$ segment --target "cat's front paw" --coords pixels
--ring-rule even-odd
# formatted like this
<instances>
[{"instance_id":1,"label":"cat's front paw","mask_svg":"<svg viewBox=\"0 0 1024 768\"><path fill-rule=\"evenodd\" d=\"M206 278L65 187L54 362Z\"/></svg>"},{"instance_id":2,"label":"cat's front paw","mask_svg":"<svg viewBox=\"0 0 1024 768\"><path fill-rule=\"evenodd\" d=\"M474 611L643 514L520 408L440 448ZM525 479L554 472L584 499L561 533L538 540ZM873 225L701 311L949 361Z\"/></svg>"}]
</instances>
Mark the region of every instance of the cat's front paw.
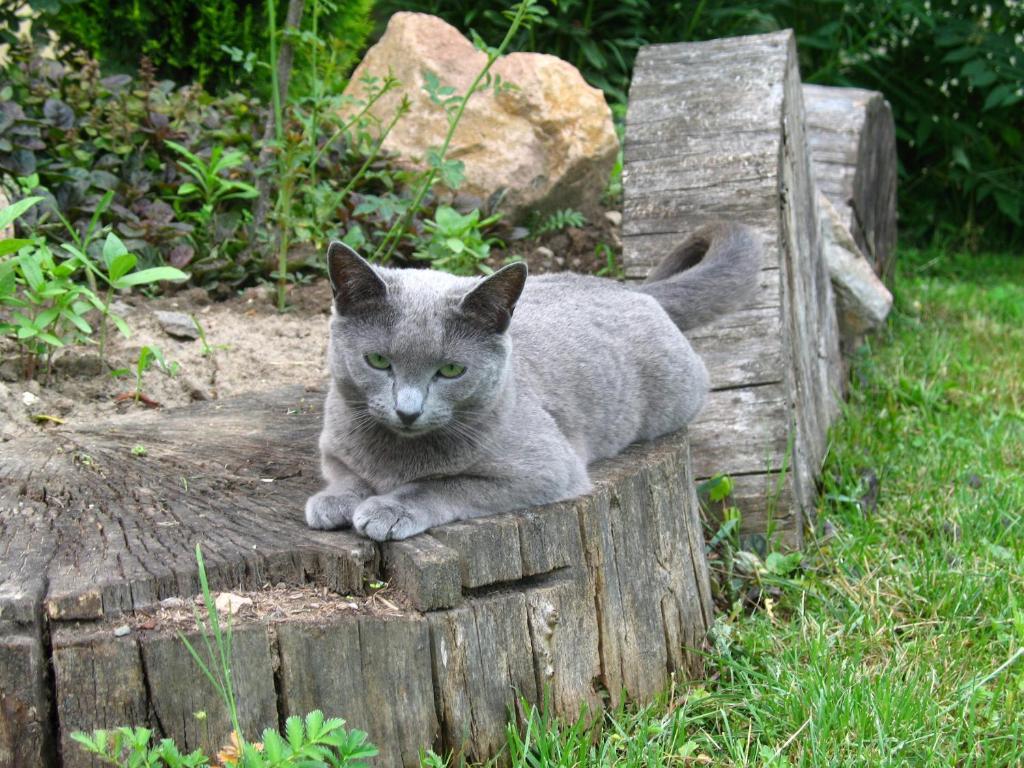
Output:
<instances>
[{"instance_id":1,"label":"cat's front paw","mask_svg":"<svg viewBox=\"0 0 1024 768\"><path fill-rule=\"evenodd\" d=\"M397 499L387 496L374 496L365 500L356 508L352 519L355 530L373 540L380 541L404 539L426 530L428 525L419 519L413 510Z\"/></svg>"},{"instance_id":2,"label":"cat's front paw","mask_svg":"<svg viewBox=\"0 0 1024 768\"><path fill-rule=\"evenodd\" d=\"M351 492L333 493L328 489L320 492L308 498L305 507L305 516L308 527L315 529L326 530L351 527L353 514L362 499L356 494Z\"/></svg>"}]
</instances>

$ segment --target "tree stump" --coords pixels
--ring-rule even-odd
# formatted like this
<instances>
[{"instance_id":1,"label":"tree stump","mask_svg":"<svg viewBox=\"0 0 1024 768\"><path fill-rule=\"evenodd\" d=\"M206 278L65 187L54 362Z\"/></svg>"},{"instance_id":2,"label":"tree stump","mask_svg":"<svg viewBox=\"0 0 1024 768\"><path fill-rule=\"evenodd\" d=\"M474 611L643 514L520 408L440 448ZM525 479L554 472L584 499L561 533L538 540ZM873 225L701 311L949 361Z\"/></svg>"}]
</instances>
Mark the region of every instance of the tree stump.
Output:
<instances>
[{"instance_id":1,"label":"tree stump","mask_svg":"<svg viewBox=\"0 0 1024 768\"><path fill-rule=\"evenodd\" d=\"M820 190L829 198L860 250L872 264L877 275L886 283L891 276L897 237L897 216L896 201L898 165L894 122L891 107L881 93L864 89L805 85L803 89L814 178Z\"/></svg>"},{"instance_id":2,"label":"tree stump","mask_svg":"<svg viewBox=\"0 0 1024 768\"><path fill-rule=\"evenodd\" d=\"M826 450L826 431L837 414L841 376L834 302L820 247L815 190L807 144L802 95L793 34L785 32L694 43L648 46L638 53L631 89L625 143L623 239L626 275L638 278L692 230L711 219L731 219L751 225L762 234L765 246L759 292L752 306L687 334L708 365L713 389L707 405L690 430L694 471L698 479L728 473L736 484L731 501L743 511L742 536L772 535L791 547L801 545L804 519L814 508L817 476Z\"/></svg>"},{"instance_id":3,"label":"tree stump","mask_svg":"<svg viewBox=\"0 0 1024 768\"><path fill-rule=\"evenodd\" d=\"M212 589L233 591L254 601L234 617L234 665L241 724L248 737L316 707L367 731L381 750L378 765L417 765L421 747L482 760L500 750L510 707L548 695L557 713L572 717L583 707L652 699L674 673L695 674L713 612L685 433L640 446L593 468L595 491L578 500L445 526L409 540L379 545L347 532L312 532L303 524L303 499L320 486L317 450L323 395L298 388L114 420L75 430L63 428L0 445L0 766L92 766L70 738L72 731L129 724L148 726L187 749L223 746L230 730L224 709L175 633L179 630L199 642L191 609L198 590L194 545L202 544Z\"/></svg>"}]
</instances>

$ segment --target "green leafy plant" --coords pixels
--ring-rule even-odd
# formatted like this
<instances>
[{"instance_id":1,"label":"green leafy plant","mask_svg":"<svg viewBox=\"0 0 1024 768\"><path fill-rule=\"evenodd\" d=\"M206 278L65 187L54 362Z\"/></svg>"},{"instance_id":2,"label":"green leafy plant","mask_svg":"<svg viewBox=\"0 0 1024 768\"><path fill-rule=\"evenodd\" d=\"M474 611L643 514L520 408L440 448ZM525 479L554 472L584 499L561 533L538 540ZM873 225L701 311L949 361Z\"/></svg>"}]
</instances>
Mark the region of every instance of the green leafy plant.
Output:
<instances>
[{"instance_id":1,"label":"green leafy plant","mask_svg":"<svg viewBox=\"0 0 1024 768\"><path fill-rule=\"evenodd\" d=\"M71 261L59 262L42 238L11 238L0 242L0 306L8 309L8 319L0 318L0 333L13 338L21 348L24 374L26 378L33 378L40 357L46 361L47 376L50 372L54 350L69 344L83 343L93 331L84 316L99 302L93 291L72 279L79 267ZM0 228L9 224L42 199L33 197L24 199L0 212Z\"/></svg>"},{"instance_id":2,"label":"green leafy plant","mask_svg":"<svg viewBox=\"0 0 1024 768\"><path fill-rule=\"evenodd\" d=\"M112 321L123 336L130 337L131 331L124 319L112 311L112 301L115 291L126 290L134 287L150 285L162 281L183 281L188 279L188 275L177 268L166 266L150 268L136 271L137 257L128 251L121 239L111 232L104 239L100 260L93 260L86 251L67 243L61 247L74 257L69 261L83 265L94 285L97 278L105 284L104 297L100 299L92 293L93 304L101 315L99 353L101 360L105 360L107 333L107 320Z\"/></svg>"},{"instance_id":3,"label":"green leafy plant","mask_svg":"<svg viewBox=\"0 0 1024 768\"><path fill-rule=\"evenodd\" d=\"M207 338L205 328L194 314L190 314L189 316L198 334L201 345L201 355L205 357L215 355L216 351L226 349L230 346L227 344L221 344L211 345Z\"/></svg>"},{"instance_id":4,"label":"green leafy plant","mask_svg":"<svg viewBox=\"0 0 1024 768\"><path fill-rule=\"evenodd\" d=\"M500 213L481 220L479 211L475 209L464 215L449 206L440 206L435 213L435 218L424 223L426 235L417 239L418 246L414 254L416 258L430 261L431 267L460 275L487 274L493 271L486 263L492 246L502 242L495 237L484 237L483 230L500 220Z\"/></svg>"},{"instance_id":5,"label":"green leafy plant","mask_svg":"<svg viewBox=\"0 0 1024 768\"><path fill-rule=\"evenodd\" d=\"M542 218L538 216L530 228L532 236L536 237L570 227L580 228L586 225L586 217L579 211L572 209L559 209Z\"/></svg>"},{"instance_id":6,"label":"green leafy plant","mask_svg":"<svg viewBox=\"0 0 1024 768\"><path fill-rule=\"evenodd\" d=\"M236 149L227 150L219 145L211 148L209 160L205 160L178 143L168 140L164 144L182 157L177 161L182 168L193 180L182 184L177 188L177 194L182 200L197 199L202 206L198 214L201 221L208 222L212 217L215 207L222 202L232 200L247 200L257 196L257 189L249 183L229 178L224 174L245 163L247 159L245 153Z\"/></svg>"},{"instance_id":7,"label":"green leafy plant","mask_svg":"<svg viewBox=\"0 0 1024 768\"><path fill-rule=\"evenodd\" d=\"M270 728L263 731L260 743L246 740L240 727L232 668L232 625L229 613L227 623L222 624L209 585L201 548L196 544L196 557L204 611L202 617L193 605L194 618L203 642L203 654L182 632L177 633L197 666L224 702L231 721L232 744L224 750L237 765L249 768L360 768L378 753L363 731L345 729L343 720L336 718L326 719L320 710L311 711L304 719L293 715L285 721L284 735ZM149 729L122 727L112 731L98 730L91 733L75 732L72 737L84 750L111 765L126 768L166 766L170 768L196 768L214 765L214 761L198 750L183 756L169 738L151 746L152 733Z\"/></svg>"},{"instance_id":8,"label":"green leafy plant","mask_svg":"<svg viewBox=\"0 0 1024 768\"><path fill-rule=\"evenodd\" d=\"M123 368L113 370L110 375L116 377L134 375L135 385L133 396L134 401L138 403L144 399L143 386L143 380L146 373L155 364L160 371L171 378L177 375L180 370L180 364L174 361L167 361L159 347L153 346L142 346L139 351L133 369Z\"/></svg>"},{"instance_id":9,"label":"green leafy plant","mask_svg":"<svg viewBox=\"0 0 1024 768\"><path fill-rule=\"evenodd\" d=\"M60 245L71 257L59 261L43 237L7 239L0 245L0 305L11 307L10 320L0 322L0 332L14 337L24 350L25 376L31 378L34 374L36 362L40 357L45 358L49 374L54 350L67 345L87 343L94 331L86 316L92 311L100 312L100 358L104 357L107 321L111 320L126 337L131 333L124 320L110 309L114 291L153 283L160 280L184 280L188 275L174 268L162 266L134 272L137 260L114 233L108 233L103 243L101 260L97 262L88 255L89 246L98 233L97 224L102 205L84 235L80 236L69 226L73 242ZM0 224L14 222L44 198L29 197L11 206L0 214ZM96 287L100 281L105 285L105 293L101 298ZM80 284L83 272L90 285Z\"/></svg>"},{"instance_id":10,"label":"green leafy plant","mask_svg":"<svg viewBox=\"0 0 1024 768\"><path fill-rule=\"evenodd\" d=\"M619 263L614 249L608 243L600 242L595 247L595 256L605 260L605 265L600 268L595 274L598 276L607 277L618 280L625 280L625 271Z\"/></svg>"}]
</instances>

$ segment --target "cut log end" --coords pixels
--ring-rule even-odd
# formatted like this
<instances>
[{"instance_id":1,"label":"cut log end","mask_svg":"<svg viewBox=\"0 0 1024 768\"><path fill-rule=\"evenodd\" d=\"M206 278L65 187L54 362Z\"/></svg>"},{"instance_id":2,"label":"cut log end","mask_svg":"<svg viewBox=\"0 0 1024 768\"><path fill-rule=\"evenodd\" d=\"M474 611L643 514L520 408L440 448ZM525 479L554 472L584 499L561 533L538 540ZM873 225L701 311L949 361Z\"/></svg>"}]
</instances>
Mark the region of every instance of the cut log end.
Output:
<instances>
[{"instance_id":1,"label":"cut log end","mask_svg":"<svg viewBox=\"0 0 1024 768\"><path fill-rule=\"evenodd\" d=\"M318 708L366 731L382 751L380 765L419 765L419 750L432 747L480 761L492 757L503 742L508 711L521 696L536 704L548 693L557 713L574 717L582 707L653 698L673 673L696 674L711 613L710 592L685 433L635 448L594 468L595 492L575 501L445 526L410 540L379 545L345 532L310 532L303 523L302 502L320 484L316 448L323 395L290 389L51 433L0 445L0 513L9 544L0 563L0 648L2 695L0 755L28 756L20 764L92 765L70 736L73 731L130 724L147 726L182 747L215 753L229 735L227 713L176 634L181 631L202 649L191 614L198 588L194 546L201 543L212 589L236 592L233 640L240 723L250 739L289 716ZM146 458L131 455L132 445L146 444Z\"/></svg>"}]
</instances>

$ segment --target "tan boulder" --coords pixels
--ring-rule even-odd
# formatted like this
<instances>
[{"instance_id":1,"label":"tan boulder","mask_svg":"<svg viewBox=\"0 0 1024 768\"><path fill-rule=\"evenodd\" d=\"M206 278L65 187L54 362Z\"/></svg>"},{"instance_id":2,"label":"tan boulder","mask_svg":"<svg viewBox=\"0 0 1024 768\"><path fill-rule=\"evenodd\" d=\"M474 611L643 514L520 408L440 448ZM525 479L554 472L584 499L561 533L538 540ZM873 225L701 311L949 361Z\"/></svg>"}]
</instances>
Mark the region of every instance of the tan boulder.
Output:
<instances>
[{"instance_id":1,"label":"tan boulder","mask_svg":"<svg viewBox=\"0 0 1024 768\"><path fill-rule=\"evenodd\" d=\"M513 52L496 61L490 73L517 87L496 93L492 87L471 97L454 136L448 155L465 163L465 179L458 193L488 198L501 189L507 190L500 208L516 220L533 208L545 211L569 207L593 213L604 190L619 147L609 109L601 91L588 85L573 66L551 55ZM402 85L376 102L371 112L384 123L391 119L404 95L410 99L411 110L391 132L383 146L417 167L424 167L423 157L430 147L441 147L449 125L443 106L433 103L424 89L424 71L434 72L443 84L463 95L486 62L486 56L447 22L430 15L402 12L393 15L381 40L369 50L352 77L346 94L365 99L365 85L359 80L366 75L383 78L390 71Z\"/></svg>"}]
</instances>

